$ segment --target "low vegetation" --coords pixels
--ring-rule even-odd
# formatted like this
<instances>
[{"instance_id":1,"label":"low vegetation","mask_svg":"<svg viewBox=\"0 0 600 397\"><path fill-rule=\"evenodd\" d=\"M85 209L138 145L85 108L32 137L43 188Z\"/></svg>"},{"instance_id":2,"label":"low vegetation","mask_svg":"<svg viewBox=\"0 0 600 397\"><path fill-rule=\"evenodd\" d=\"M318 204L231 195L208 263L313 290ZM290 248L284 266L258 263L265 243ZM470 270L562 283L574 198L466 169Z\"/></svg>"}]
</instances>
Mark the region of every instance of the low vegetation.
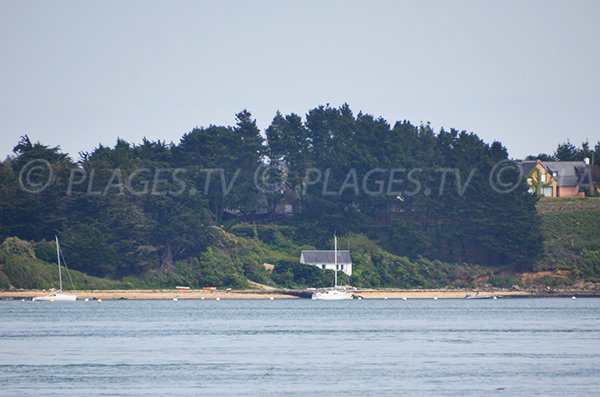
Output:
<instances>
[{"instance_id":1,"label":"low vegetation","mask_svg":"<svg viewBox=\"0 0 600 397\"><path fill-rule=\"evenodd\" d=\"M586 199L545 199L540 202L539 206L542 213L542 229L544 240L542 248L543 256L536 264L536 270L548 270L559 269L572 271L574 278L600 282L600 198L588 198Z\"/></svg>"}]
</instances>

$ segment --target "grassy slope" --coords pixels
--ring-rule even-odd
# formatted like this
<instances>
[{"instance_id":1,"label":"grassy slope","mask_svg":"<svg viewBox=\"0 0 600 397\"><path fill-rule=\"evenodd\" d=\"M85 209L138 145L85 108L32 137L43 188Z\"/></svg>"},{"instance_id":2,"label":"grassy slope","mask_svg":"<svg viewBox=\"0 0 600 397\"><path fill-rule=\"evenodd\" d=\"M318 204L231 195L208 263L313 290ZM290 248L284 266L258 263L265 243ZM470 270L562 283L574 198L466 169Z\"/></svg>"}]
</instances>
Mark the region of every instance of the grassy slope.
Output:
<instances>
[{"instance_id":1,"label":"grassy slope","mask_svg":"<svg viewBox=\"0 0 600 397\"><path fill-rule=\"evenodd\" d=\"M544 248L544 257L537 265L537 270L560 269L574 270L575 276L597 281L600 279L600 198L589 198L585 199L542 199L537 207L542 216L542 230L545 239Z\"/></svg>"},{"instance_id":2,"label":"grassy slope","mask_svg":"<svg viewBox=\"0 0 600 397\"><path fill-rule=\"evenodd\" d=\"M0 289L7 289L11 286L18 288L31 289L47 289L59 287L59 278L56 264L49 264L38 259L14 256L4 258L0 265ZM115 289L129 287L124 283L109 279L91 277L77 271L69 270L68 274L63 270L63 285L64 289L77 289L81 290L100 289Z\"/></svg>"}]
</instances>

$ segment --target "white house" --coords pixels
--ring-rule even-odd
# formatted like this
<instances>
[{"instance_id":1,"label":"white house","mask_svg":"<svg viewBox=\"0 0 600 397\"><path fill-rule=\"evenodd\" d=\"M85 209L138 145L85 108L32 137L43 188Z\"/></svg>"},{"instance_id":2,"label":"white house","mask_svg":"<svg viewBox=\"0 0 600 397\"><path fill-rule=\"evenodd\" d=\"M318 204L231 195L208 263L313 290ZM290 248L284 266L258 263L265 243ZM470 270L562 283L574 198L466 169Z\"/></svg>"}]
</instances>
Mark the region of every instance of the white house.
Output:
<instances>
[{"instance_id":1,"label":"white house","mask_svg":"<svg viewBox=\"0 0 600 397\"><path fill-rule=\"evenodd\" d=\"M336 270L335 251L331 250L304 250L301 252L300 263L309 265L316 266L322 269ZM342 271L350 277L352 274L352 263L350 253L348 250L337 250L337 270Z\"/></svg>"}]
</instances>

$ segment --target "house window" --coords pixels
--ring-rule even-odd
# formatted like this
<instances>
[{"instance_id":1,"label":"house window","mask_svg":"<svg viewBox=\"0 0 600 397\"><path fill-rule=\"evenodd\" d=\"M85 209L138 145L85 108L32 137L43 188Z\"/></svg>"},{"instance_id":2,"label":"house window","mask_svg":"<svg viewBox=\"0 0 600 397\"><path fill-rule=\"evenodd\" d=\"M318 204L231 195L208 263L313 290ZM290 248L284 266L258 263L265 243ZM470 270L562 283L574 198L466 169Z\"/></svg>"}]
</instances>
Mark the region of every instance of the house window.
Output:
<instances>
[{"instance_id":1,"label":"house window","mask_svg":"<svg viewBox=\"0 0 600 397\"><path fill-rule=\"evenodd\" d=\"M344 264L340 265L340 270L343 270L344 269L344 265L342 265Z\"/></svg>"},{"instance_id":2,"label":"house window","mask_svg":"<svg viewBox=\"0 0 600 397\"><path fill-rule=\"evenodd\" d=\"M321 264L322 269L325 269L326 267L327 266L323 264L322 266Z\"/></svg>"},{"instance_id":3,"label":"house window","mask_svg":"<svg viewBox=\"0 0 600 397\"><path fill-rule=\"evenodd\" d=\"M546 174L544 173L542 174L541 175L541 181L542 183L546 183Z\"/></svg>"}]
</instances>

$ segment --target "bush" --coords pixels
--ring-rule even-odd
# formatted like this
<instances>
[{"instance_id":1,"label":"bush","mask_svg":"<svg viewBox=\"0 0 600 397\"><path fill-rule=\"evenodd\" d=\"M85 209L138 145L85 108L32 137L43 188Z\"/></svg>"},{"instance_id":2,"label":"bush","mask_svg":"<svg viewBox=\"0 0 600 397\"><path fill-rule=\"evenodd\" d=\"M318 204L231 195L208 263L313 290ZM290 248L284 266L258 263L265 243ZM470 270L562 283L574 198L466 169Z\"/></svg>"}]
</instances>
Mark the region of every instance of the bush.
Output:
<instances>
[{"instance_id":1,"label":"bush","mask_svg":"<svg viewBox=\"0 0 600 397\"><path fill-rule=\"evenodd\" d=\"M5 289L9 289L11 286L10 281L6 275L0 270L0 289L4 290Z\"/></svg>"},{"instance_id":2,"label":"bush","mask_svg":"<svg viewBox=\"0 0 600 397\"><path fill-rule=\"evenodd\" d=\"M57 259L56 246L55 242L53 241L42 240L42 241L34 243L35 249L35 256L39 259L46 262L50 263L54 263Z\"/></svg>"},{"instance_id":3,"label":"bush","mask_svg":"<svg viewBox=\"0 0 600 397\"><path fill-rule=\"evenodd\" d=\"M27 258L36 258L34 246L32 243L15 237L7 237L0 246L0 250L2 250L5 254L15 256L19 256Z\"/></svg>"},{"instance_id":4,"label":"bush","mask_svg":"<svg viewBox=\"0 0 600 397\"><path fill-rule=\"evenodd\" d=\"M519 284L520 280L518 276L513 274L502 274L498 275L494 275L489 278L489 283L494 287L507 289Z\"/></svg>"},{"instance_id":5,"label":"bush","mask_svg":"<svg viewBox=\"0 0 600 397\"><path fill-rule=\"evenodd\" d=\"M597 282L600 281L600 250L585 250L581 256L579 265L577 267L578 272L584 279Z\"/></svg>"},{"instance_id":6,"label":"bush","mask_svg":"<svg viewBox=\"0 0 600 397\"><path fill-rule=\"evenodd\" d=\"M272 281L279 286L288 288L297 287L313 287L317 288L332 287L334 283L334 272L331 270L323 270L311 265L306 265L291 261L281 261L276 264L271 276ZM348 278L344 272L338 272L338 284L343 285L349 282Z\"/></svg>"},{"instance_id":7,"label":"bush","mask_svg":"<svg viewBox=\"0 0 600 397\"><path fill-rule=\"evenodd\" d=\"M475 284L477 277L485 273L484 269L478 266L472 265L449 264L437 260L431 261L425 258L419 258L414 260L404 257L392 254L384 250L378 245L363 235L351 234L340 239L340 246L350 248L353 262L353 274L352 279L355 286L362 288L380 287L401 288L412 288L416 287L431 288L454 287L470 287Z\"/></svg>"},{"instance_id":8,"label":"bush","mask_svg":"<svg viewBox=\"0 0 600 397\"><path fill-rule=\"evenodd\" d=\"M530 280L527 284L530 286L539 286L555 288L562 288L570 286L573 284L573 280L567 277L555 276L546 275L536 279Z\"/></svg>"}]
</instances>

